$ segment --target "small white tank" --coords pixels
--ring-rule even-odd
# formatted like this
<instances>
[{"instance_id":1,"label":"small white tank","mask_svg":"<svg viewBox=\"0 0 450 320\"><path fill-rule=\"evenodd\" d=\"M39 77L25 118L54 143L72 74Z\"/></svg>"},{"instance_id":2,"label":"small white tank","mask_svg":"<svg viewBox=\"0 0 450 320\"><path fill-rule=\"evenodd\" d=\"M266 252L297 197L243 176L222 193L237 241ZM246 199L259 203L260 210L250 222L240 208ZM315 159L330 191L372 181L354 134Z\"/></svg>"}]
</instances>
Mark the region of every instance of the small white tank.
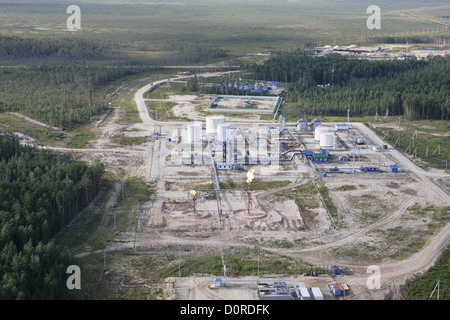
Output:
<instances>
[{"instance_id":1,"label":"small white tank","mask_svg":"<svg viewBox=\"0 0 450 320\"><path fill-rule=\"evenodd\" d=\"M217 128L217 140L221 142L226 142L229 137L230 133L230 124L219 124Z\"/></svg>"},{"instance_id":2,"label":"small white tank","mask_svg":"<svg viewBox=\"0 0 450 320\"><path fill-rule=\"evenodd\" d=\"M192 123L187 125L187 138L189 143L197 142L201 141L201 130L202 128L200 123Z\"/></svg>"},{"instance_id":3,"label":"small white tank","mask_svg":"<svg viewBox=\"0 0 450 320\"><path fill-rule=\"evenodd\" d=\"M334 134L330 133L322 133L320 136L320 147L334 148L335 144L335 139Z\"/></svg>"}]
</instances>

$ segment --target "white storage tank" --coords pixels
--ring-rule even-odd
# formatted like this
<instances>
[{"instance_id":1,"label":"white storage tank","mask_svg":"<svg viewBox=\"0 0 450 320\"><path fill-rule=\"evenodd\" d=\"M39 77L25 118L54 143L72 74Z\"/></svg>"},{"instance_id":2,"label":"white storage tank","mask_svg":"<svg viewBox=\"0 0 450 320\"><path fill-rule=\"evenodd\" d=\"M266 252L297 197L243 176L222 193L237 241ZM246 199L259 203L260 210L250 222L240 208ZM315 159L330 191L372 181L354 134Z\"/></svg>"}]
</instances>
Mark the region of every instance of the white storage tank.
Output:
<instances>
[{"instance_id":1,"label":"white storage tank","mask_svg":"<svg viewBox=\"0 0 450 320\"><path fill-rule=\"evenodd\" d=\"M230 124L219 124L217 128L217 140L221 142L226 142L230 137L230 128L231 130Z\"/></svg>"},{"instance_id":2,"label":"white storage tank","mask_svg":"<svg viewBox=\"0 0 450 320\"><path fill-rule=\"evenodd\" d=\"M307 129L308 124L308 120L304 119L299 119L297 122L297 130L300 131L306 131Z\"/></svg>"},{"instance_id":3,"label":"white storage tank","mask_svg":"<svg viewBox=\"0 0 450 320\"><path fill-rule=\"evenodd\" d=\"M201 128L201 123L192 123L187 125L187 134L188 142L192 143L201 141L201 132L202 126Z\"/></svg>"},{"instance_id":4,"label":"white storage tank","mask_svg":"<svg viewBox=\"0 0 450 320\"><path fill-rule=\"evenodd\" d=\"M314 300L324 300L324 297L320 289L321 288L316 287L312 287L311 290L312 294L314 298Z\"/></svg>"},{"instance_id":5,"label":"white storage tank","mask_svg":"<svg viewBox=\"0 0 450 320\"><path fill-rule=\"evenodd\" d=\"M210 116L206 117L206 133L212 135L213 135L217 134L217 131L218 125L223 124L225 124L225 116L221 115L213 115L215 116Z\"/></svg>"},{"instance_id":6,"label":"white storage tank","mask_svg":"<svg viewBox=\"0 0 450 320\"><path fill-rule=\"evenodd\" d=\"M334 148L335 144L335 138L333 133L322 133L320 136L320 147Z\"/></svg>"},{"instance_id":7,"label":"white storage tank","mask_svg":"<svg viewBox=\"0 0 450 320\"><path fill-rule=\"evenodd\" d=\"M320 126L321 127L316 128L314 134L314 138L316 141L320 141L320 136L323 134L332 132L333 131L329 128Z\"/></svg>"}]
</instances>

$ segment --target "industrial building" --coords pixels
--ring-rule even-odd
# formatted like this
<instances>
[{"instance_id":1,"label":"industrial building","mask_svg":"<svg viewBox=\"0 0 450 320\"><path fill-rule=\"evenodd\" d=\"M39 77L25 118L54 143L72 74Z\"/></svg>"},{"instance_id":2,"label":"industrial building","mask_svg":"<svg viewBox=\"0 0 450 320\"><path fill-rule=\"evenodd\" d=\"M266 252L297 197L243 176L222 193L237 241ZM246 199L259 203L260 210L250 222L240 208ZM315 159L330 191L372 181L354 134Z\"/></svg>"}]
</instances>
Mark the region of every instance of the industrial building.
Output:
<instances>
[{"instance_id":1,"label":"industrial building","mask_svg":"<svg viewBox=\"0 0 450 320\"><path fill-rule=\"evenodd\" d=\"M282 282L274 282L273 284L265 283L258 283L258 296L260 300L294 300L290 289L287 284L288 283Z\"/></svg>"},{"instance_id":2,"label":"industrial building","mask_svg":"<svg viewBox=\"0 0 450 320\"><path fill-rule=\"evenodd\" d=\"M368 137L362 137L345 123L338 123L331 126L324 125L320 119L313 119L309 124L307 119L299 119L293 129L286 125L286 121L281 116L279 125L248 127L242 124L228 123L224 115L212 115L206 117L206 126L201 122L194 122L186 124L184 128L175 130L170 139L178 143L172 154L173 158L178 160L178 164L191 165L214 165L215 170L244 170L243 166L250 165L277 165L290 163L299 165L297 158L303 158L305 164L309 163L316 172L321 173L333 172L338 173L360 173L379 172L384 171L378 159L372 155L366 155L370 150L365 142ZM384 172L391 173L396 173L400 171L399 167L391 165L385 165ZM381 154L387 150L387 146L373 145L371 150ZM325 165L333 162L337 164L329 168Z\"/></svg>"},{"instance_id":3,"label":"industrial building","mask_svg":"<svg viewBox=\"0 0 450 320\"><path fill-rule=\"evenodd\" d=\"M227 290L238 292L239 288L245 288L245 291L253 291L251 295L253 299L266 300L325 300L323 293L319 287L308 287L304 282L300 282L297 284L292 280L287 282L285 281L269 279L265 280L249 279L229 279L225 280L218 276L215 276L210 282L210 288L214 289Z\"/></svg>"}]
</instances>

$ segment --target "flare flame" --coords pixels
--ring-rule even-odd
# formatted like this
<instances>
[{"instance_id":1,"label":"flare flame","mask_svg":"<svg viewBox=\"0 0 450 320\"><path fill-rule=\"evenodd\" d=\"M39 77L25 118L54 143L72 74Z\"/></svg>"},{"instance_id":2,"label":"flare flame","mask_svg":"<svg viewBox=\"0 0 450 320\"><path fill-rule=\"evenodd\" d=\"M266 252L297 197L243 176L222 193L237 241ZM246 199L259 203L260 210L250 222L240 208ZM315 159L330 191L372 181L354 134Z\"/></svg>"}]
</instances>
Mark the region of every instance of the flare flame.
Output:
<instances>
[{"instance_id":1,"label":"flare flame","mask_svg":"<svg viewBox=\"0 0 450 320\"><path fill-rule=\"evenodd\" d=\"M252 181L253 181L254 177L255 170L254 169L250 169L247 173L247 180L246 180L249 185Z\"/></svg>"}]
</instances>

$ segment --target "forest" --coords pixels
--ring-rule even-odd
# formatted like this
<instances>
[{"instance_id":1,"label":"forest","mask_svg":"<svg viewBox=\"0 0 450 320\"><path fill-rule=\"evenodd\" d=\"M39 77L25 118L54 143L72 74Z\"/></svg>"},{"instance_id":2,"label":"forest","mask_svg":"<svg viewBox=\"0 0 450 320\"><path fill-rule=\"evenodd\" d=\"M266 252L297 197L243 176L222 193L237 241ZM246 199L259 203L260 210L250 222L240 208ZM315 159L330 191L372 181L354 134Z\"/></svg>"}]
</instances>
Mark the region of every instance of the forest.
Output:
<instances>
[{"instance_id":1,"label":"forest","mask_svg":"<svg viewBox=\"0 0 450 320\"><path fill-rule=\"evenodd\" d=\"M106 60L118 55L117 48L108 43L104 42L100 44L92 40L76 39L49 39L23 38L15 36L4 36L0 35L0 58L7 58L21 59L28 58L38 58L42 59L46 58L57 59L99 59Z\"/></svg>"},{"instance_id":2,"label":"forest","mask_svg":"<svg viewBox=\"0 0 450 320\"><path fill-rule=\"evenodd\" d=\"M68 297L66 268L73 263L71 256L61 251L52 243L52 239L84 208L94 199L101 187L101 178L104 169L102 163L90 166L78 161L72 160L70 156L63 155L49 151L21 145L17 137L10 134L2 134L0 138L0 249L0 299L60 299Z\"/></svg>"},{"instance_id":3,"label":"forest","mask_svg":"<svg viewBox=\"0 0 450 320\"><path fill-rule=\"evenodd\" d=\"M11 111L19 112L40 121L62 128L72 128L79 124L86 123L93 115L97 115L107 110L106 92L102 89L112 81L136 74L141 74L150 70L157 70L161 64L178 62L185 63L202 61L206 59L215 59L227 56L225 51L213 48L187 46L176 48L171 55L162 60L158 58L132 58L123 53L119 45L104 41L98 41L78 39L27 39L14 36L0 36L0 58L5 60L6 64L0 67L0 112Z\"/></svg>"},{"instance_id":4,"label":"forest","mask_svg":"<svg viewBox=\"0 0 450 320\"><path fill-rule=\"evenodd\" d=\"M431 56L425 60L418 60L414 57L403 60L392 60L370 61L366 59L357 59L334 55L322 57L316 57L300 52L278 54L261 65L253 64L248 64L244 66L257 79L290 83L289 89L285 94L286 105L283 110L283 116L294 118L313 116L346 116L348 108L353 116L374 116L377 112L383 116L388 109L389 115L400 115L412 120L434 119L439 120L448 120L450 108L450 57Z\"/></svg>"}]
</instances>

